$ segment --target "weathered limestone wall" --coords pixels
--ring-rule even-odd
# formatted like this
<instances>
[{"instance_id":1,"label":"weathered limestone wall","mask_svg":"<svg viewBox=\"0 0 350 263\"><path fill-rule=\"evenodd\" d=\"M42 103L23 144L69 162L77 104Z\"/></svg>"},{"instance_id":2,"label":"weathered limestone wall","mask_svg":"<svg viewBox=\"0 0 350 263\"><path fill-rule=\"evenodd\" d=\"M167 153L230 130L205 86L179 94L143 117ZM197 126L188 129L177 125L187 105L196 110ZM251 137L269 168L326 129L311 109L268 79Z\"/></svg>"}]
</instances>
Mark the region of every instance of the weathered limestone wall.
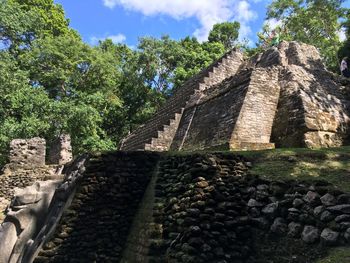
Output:
<instances>
[{"instance_id":1,"label":"weathered limestone wall","mask_svg":"<svg viewBox=\"0 0 350 263\"><path fill-rule=\"evenodd\" d=\"M258 148L260 144L264 148L275 148L270 142L271 131L279 97L280 89L278 82L278 78L279 72L278 68L256 68L252 74L248 89L235 126L230 141L230 149L239 149L252 148L251 144Z\"/></svg>"},{"instance_id":2,"label":"weathered limestone wall","mask_svg":"<svg viewBox=\"0 0 350 263\"><path fill-rule=\"evenodd\" d=\"M51 164L57 164L62 165L72 161L73 158L72 151L71 143L71 139L70 135L66 134L62 134L53 142L52 142L48 156L48 162Z\"/></svg>"},{"instance_id":3,"label":"weathered limestone wall","mask_svg":"<svg viewBox=\"0 0 350 263\"><path fill-rule=\"evenodd\" d=\"M159 158L157 154L148 154L140 152L132 153L116 152L93 157L90 160L85 173L80 182L71 204L64 213L58 226L49 241L44 246L35 262L114 262L119 262L127 239L131 224Z\"/></svg>"},{"instance_id":4,"label":"weathered limestone wall","mask_svg":"<svg viewBox=\"0 0 350 263\"><path fill-rule=\"evenodd\" d=\"M18 139L11 141L10 146L10 155L9 157L11 166L34 167L38 167L46 165L45 164L46 150L46 142L44 139L36 137L37 138L27 139L28 140L22 139Z\"/></svg>"},{"instance_id":5,"label":"weathered limestone wall","mask_svg":"<svg viewBox=\"0 0 350 263\"><path fill-rule=\"evenodd\" d=\"M12 141L10 145L10 163L6 164L3 168L0 175L0 223L4 219L6 207L9 205L15 191L15 188L25 188L37 181L43 181L53 179L60 179L64 178L60 174L63 168L61 165L45 165L46 141L41 138L33 138L31 139L17 139Z\"/></svg>"},{"instance_id":6,"label":"weathered limestone wall","mask_svg":"<svg viewBox=\"0 0 350 263\"><path fill-rule=\"evenodd\" d=\"M334 147L343 145L345 140L349 133L350 117L350 102L343 94L339 85L333 79L331 73L325 70L320 58L318 51L313 47L308 45L291 42L282 52L287 59L283 76L280 80L281 90L281 97L275 121L273 135L274 140L279 147Z\"/></svg>"},{"instance_id":7,"label":"weathered limestone wall","mask_svg":"<svg viewBox=\"0 0 350 263\"><path fill-rule=\"evenodd\" d=\"M16 188L24 188L31 185L36 181L40 181L47 180L54 177L57 167L51 166L44 167L39 167L35 169L27 169L19 168L13 171L6 167L4 172L0 177L0 222L2 222L4 218L5 214L6 207L10 204L10 202L13 197Z\"/></svg>"},{"instance_id":8,"label":"weathered limestone wall","mask_svg":"<svg viewBox=\"0 0 350 263\"><path fill-rule=\"evenodd\" d=\"M245 96L251 75L251 71L246 71L226 81L219 87L214 86L206 95L203 99L199 101L195 104L185 109L183 116L178 129L171 146L171 150L193 150L209 148L213 148L230 149L228 144Z\"/></svg>"},{"instance_id":9,"label":"weathered limestone wall","mask_svg":"<svg viewBox=\"0 0 350 263\"><path fill-rule=\"evenodd\" d=\"M235 74L243 61L243 55L239 52L232 50L226 54L221 58L192 78L185 82L183 86L177 90L174 94L166 103L163 107L158 110L154 117L123 140L121 150L125 150L129 151L136 150L147 150L164 151L169 149L181 118L182 113L187 104L190 104L197 100L205 90L221 82L227 78Z\"/></svg>"}]
</instances>

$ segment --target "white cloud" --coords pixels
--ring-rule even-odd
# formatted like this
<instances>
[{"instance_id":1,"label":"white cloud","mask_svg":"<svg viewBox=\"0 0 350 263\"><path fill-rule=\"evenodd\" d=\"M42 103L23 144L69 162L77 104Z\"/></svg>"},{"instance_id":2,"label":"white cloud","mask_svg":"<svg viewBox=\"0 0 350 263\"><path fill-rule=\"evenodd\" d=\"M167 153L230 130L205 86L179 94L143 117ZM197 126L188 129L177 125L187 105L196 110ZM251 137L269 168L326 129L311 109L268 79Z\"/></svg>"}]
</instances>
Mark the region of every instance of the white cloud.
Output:
<instances>
[{"instance_id":1,"label":"white cloud","mask_svg":"<svg viewBox=\"0 0 350 263\"><path fill-rule=\"evenodd\" d=\"M166 15L179 20L194 17L199 21L201 27L195 30L194 34L198 39L202 41L206 40L209 32L214 24L226 21L232 21L234 20L240 22L243 29L240 33L245 34L251 32L251 30L247 30L249 22L255 19L257 15L251 8L247 0L146 0L103 0L104 5L109 8L113 8L116 6L121 6L128 10L139 12L146 16L159 15ZM241 38L248 36L246 35L241 35Z\"/></svg>"},{"instance_id":2,"label":"white cloud","mask_svg":"<svg viewBox=\"0 0 350 263\"><path fill-rule=\"evenodd\" d=\"M95 45L97 45L99 41L102 41L106 39L111 39L114 44L115 42L115 44L124 42L126 40L126 36L122 34L119 34L115 35L111 35L104 37L98 37L94 36L90 38L90 44Z\"/></svg>"}]
</instances>

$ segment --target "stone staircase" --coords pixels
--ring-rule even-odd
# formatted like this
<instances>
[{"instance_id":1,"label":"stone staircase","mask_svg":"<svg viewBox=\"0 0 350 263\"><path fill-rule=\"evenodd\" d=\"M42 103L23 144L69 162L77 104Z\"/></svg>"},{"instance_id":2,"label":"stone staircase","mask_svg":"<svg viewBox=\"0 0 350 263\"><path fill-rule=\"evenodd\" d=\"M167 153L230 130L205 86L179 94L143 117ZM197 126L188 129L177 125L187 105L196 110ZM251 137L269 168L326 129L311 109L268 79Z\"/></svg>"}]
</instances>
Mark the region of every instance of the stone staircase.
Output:
<instances>
[{"instance_id":1,"label":"stone staircase","mask_svg":"<svg viewBox=\"0 0 350 263\"><path fill-rule=\"evenodd\" d=\"M192 78L185 82L183 86L175 92L173 96L169 98L165 105L158 110L154 117L134 131L134 132L124 139L120 148L122 150L127 151L140 150L161 151L165 151L169 149L181 119L184 108L190 103L194 103L203 95L203 91L221 82L236 73L243 60L241 53L233 50L224 55L224 56L202 71Z\"/></svg>"}]
</instances>

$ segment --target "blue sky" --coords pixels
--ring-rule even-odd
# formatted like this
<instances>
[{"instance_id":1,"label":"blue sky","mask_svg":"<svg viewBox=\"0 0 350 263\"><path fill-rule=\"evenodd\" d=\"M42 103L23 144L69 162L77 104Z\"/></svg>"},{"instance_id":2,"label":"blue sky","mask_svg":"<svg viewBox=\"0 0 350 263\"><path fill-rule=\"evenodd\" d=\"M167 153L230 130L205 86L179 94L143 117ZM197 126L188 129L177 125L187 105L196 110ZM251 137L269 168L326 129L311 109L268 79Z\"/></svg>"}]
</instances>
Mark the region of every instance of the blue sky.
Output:
<instances>
[{"instance_id":1,"label":"blue sky","mask_svg":"<svg viewBox=\"0 0 350 263\"><path fill-rule=\"evenodd\" d=\"M150 36L159 37L167 33L172 39L179 39L188 36L196 36L199 40L203 41L207 39L207 35L213 24L225 21L239 21L241 25L240 37L249 39L253 44L256 40L256 34L261 28L265 18L266 7L271 0L72 0L55 0L55 3L61 4L66 12L66 16L70 19L71 26L81 34L85 42L91 44L95 44L101 39L110 38L115 42L120 42L128 44L130 46L136 46L140 36Z\"/></svg>"}]
</instances>

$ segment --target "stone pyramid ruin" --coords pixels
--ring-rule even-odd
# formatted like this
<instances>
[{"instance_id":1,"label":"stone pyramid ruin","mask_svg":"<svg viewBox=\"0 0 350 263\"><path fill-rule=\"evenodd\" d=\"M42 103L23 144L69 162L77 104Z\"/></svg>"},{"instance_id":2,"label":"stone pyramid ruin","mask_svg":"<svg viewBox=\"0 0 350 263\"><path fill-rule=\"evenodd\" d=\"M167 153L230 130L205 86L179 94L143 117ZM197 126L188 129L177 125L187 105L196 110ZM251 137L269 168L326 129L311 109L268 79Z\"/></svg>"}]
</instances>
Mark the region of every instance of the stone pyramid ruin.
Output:
<instances>
[{"instance_id":1,"label":"stone pyramid ruin","mask_svg":"<svg viewBox=\"0 0 350 263\"><path fill-rule=\"evenodd\" d=\"M350 109L350 101L346 99L334 75L327 70L322 62L318 50L312 46L295 42L281 42L278 47L273 47L247 60L240 51L234 50L230 51L217 61L184 83L150 120L141 126L123 140L121 150L128 151L140 150L161 151L176 151L183 150L188 151L208 149L250 150L267 149L278 147L334 147L346 144L349 139Z\"/></svg>"},{"instance_id":2,"label":"stone pyramid ruin","mask_svg":"<svg viewBox=\"0 0 350 263\"><path fill-rule=\"evenodd\" d=\"M215 263L219 262L238 263L276 262L280 263L307 262L323 256L330 246L350 246L350 194L319 178L308 180L291 179L285 180L251 174L250 169L255 165L252 160L233 152L191 152L183 154L161 154L156 151L215 149L264 149L276 147L310 147L339 146L347 143L349 138L350 80L342 79L326 70L315 47L293 42L283 42L277 47L273 47L250 59L245 59L241 52L233 50L185 83L149 121L125 138L120 151L86 154L72 160L69 135L61 136L54 141L48 156L49 165L45 164L46 142L42 139L14 140L11 144L10 161L0 178L0 263L131 262ZM291 162L291 169L298 167Z\"/></svg>"}]
</instances>

